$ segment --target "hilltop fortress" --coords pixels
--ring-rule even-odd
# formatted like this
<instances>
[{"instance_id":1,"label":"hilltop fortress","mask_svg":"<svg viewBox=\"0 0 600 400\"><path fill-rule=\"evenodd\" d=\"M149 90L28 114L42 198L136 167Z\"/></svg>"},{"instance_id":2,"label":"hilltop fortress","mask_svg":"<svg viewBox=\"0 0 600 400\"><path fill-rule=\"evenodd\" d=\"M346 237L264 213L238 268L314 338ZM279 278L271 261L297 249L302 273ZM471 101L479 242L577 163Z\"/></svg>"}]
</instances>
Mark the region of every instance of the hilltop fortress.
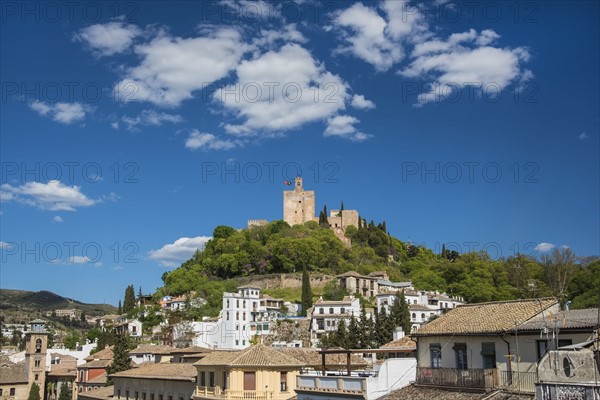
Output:
<instances>
[{"instance_id":1,"label":"hilltop fortress","mask_svg":"<svg viewBox=\"0 0 600 400\"><path fill-rule=\"evenodd\" d=\"M283 220L291 226L299 224L303 224L309 221L319 222L319 218L315 214L315 191L307 190L303 189L303 182L301 177L296 177L294 181L294 186L292 190L283 190ZM358 229L359 214L357 210L330 210L330 214L327 219L329 225L336 235L345 245L350 246L350 240L345 237L345 231L350 225ZM267 220L248 220L248 227L267 224Z\"/></svg>"}]
</instances>

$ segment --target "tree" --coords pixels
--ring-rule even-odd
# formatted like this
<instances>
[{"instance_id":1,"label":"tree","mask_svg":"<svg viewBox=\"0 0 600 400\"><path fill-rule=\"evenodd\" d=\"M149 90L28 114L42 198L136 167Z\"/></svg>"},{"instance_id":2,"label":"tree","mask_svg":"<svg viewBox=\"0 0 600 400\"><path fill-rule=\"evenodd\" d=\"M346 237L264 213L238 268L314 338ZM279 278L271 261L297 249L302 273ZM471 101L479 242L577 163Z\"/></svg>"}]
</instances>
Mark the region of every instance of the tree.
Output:
<instances>
[{"instance_id":1,"label":"tree","mask_svg":"<svg viewBox=\"0 0 600 400\"><path fill-rule=\"evenodd\" d=\"M360 322L359 335L359 341L358 348L367 349L371 348L373 343L373 339L374 329L373 321L371 317L367 317L365 307L361 307L361 313L359 321Z\"/></svg>"},{"instance_id":2,"label":"tree","mask_svg":"<svg viewBox=\"0 0 600 400\"><path fill-rule=\"evenodd\" d=\"M134 309L135 307L135 294L134 287L133 285L129 285L126 289L122 309L123 313L128 313Z\"/></svg>"},{"instance_id":3,"label":"tree","mask_svg":"<svg viewBox=\"0 0 600 400\"><path fill-rule=\"evenodd\" d=\"M63 382L61 385L60 394L58 400L71 400L71 392L69 389L67 384Z\"/></svg>"},{"instance_id":4,"label":"tree","mask_svg":"<svg viewBox=\"0 0 600 400\"><path fill-rule=\"evenodd\" d=\"M333 301L340 301L348 294L345 288L344 288L338 284L337 280L331 280L324 286L323 291L323 299Z\"/></svg>"},{"instance_id":5,"label":"tree","mask_svg":"<svg viewBox=\"0 0 600 400\"><path fill-rule=\"evenodd\" d=\"M121 300L119 300L118 304L118 308L117 312L119 316L120 315L123 313Z\"/></svg>"},{"instance_id":6,"label":"tree","mask_svg":"<svg viewBox=\"0 0 600 400\"><path fill-rule=\"evenodd\" d=\"M400 291L402 292L397 292L395 297L394 302L390 309L390 316L395 328L396 327L401 326L403 330L406 335L409 335L412 327L409 308L404 295L404 291Z\"/></svg>"},{"instance_id":7,"label":"tree","mask_svg":"<svg viewBox=\"0 0 600 400\"><path fill-rule=\"evenodd\" d=\"M142 297L143 297L142 290L141 286L140 285L138 292L138 299L137 297L138 303L139 301L141 305Z\"/></svg>"},{"instance_id":8,"label":"tree","mask_svg":"<svg viewBox=\"0 0 600 400\"><path fill-rule=\"evenodd\" d=\"M236 232L234 228L227 226L223 225L219 225L214 229L213 234L213 238L216 239L226 239L233 235Z\"/></svg>"},{"instance_id":9,"label":"tree","mask_svg":"<svg viewBox=\"0 0 600 400\"><path fill-rule=\"evenodd\" d=\"M302 279L302 291L301 295L302 311L302 316L307 316L307 310L313 305L313 301L312 297L313 297L312 291L310 283L310 277L308 271L305 266L303 270Z\"/></svg>"},{"instance_id":10,"label":"tree","mask_svg":"<svg viewBox=\"0 0 600 400\"><path fill-rule=\"evenodd\" d=\"M126 334L117 334L116 337L115 344L113 350L114 357L112 363L106 368L107 376L118 372L125 371L131 369L131 361L129 357L129 336ZM112 385L114 384L109 377L107 380L107 385Z\"/></svg>"},{"instance_id":11,"label":"tree","mask_svg":"<svg viewBox=\"0 0 600 400\"><path fill-rule=\"evenodd\" d=\"M568 294L566 290L573 277L578 270L578 266L575 264L576 256L570 248L556 248L548 255L542 255L541 260L546 269L546 280L548 285L561 303L561 306L566 301Z\"/></svg>"},{"instance_id":12,"label":"tree","mask_svg":"<svg viewBox=\"0 0 600 400\"><path fill-rule=\"evenodd\" d=\"M40 394L40 389L37 383L33 382L31 387L29 393L27 400L39 400L41 399Z\"/></svg>"},{"instance_id":13,"label":"tree","mask_svg":"<svg viewBox=\"0 0 600 400\"><path fill-rule=\"evenodd\" d=\"M349 349L354 349L359 348L360 344L360 328L356 318L352 315L349 322L348 326L347 345Z\"/></svg>"},{"instance_id":14,"label":"tree","mask_svg":"<svg viewBox=\"0 0 600 400\"><path fill-rule=\"evenodd\" d=\"M81 338L77 332L73 331L63 339L63 343L65 347L71 350L74 350L79 342L81 341Z\"/></svg>"},{"instance_id":15,"label":"tree","mask_svg":"<svg viewBox=\"0 0 600 400\"><path fill-rule=\"evenodd\" d=\"M337 329L334 335L334 346L336 347L349 348L348 343L348 332L345 320L344 319L340 319L338 323Z\"/></svg>"}]
</instances>

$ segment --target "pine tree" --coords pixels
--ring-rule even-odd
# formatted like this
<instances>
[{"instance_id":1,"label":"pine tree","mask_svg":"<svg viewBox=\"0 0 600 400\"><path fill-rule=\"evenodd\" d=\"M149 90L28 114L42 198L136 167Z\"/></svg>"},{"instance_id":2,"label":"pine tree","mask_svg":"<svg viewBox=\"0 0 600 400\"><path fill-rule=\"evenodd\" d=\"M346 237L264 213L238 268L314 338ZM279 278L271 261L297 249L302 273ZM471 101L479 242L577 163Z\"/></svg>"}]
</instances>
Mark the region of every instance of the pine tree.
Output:
<instances>
[{"instance_id":1,"label":"pine tree","mask_svg":"<svg viewBox=\"0 0 600 400\"><path fill-rule=\"evenodd\" d=\"M340 319L338 324L337 329L334 335L334 344L336 347L349 348L348 343L348 332L345 320L344 319Z\"/></svg>"},{"instance_id":2,"label":"pine tree","mask_svg":"<svg viewBox=\"0 0 600 400\"><path fill-rule=\"evenodd\" d=\"M61 385L60 394L58 400L71 400L71 392L69 389L67 384L63 382Z\"/></svg>"},{"instance_id":3,"label":"pine tree","mask_svg":"<svg viewBox=\"0 0 600 400\"><path fill-rule=\"evenodd\" d=\"M141 303L143 295L142 293L142 289L140 285L138 292L138 296L137 301Z\"/></svg>"},{"instance_id":4,"label":"pine tree","mask_svg":"<svg viewBox=\"0 0 600 400\"><path fill-rule=\"evenodd\" d=\"M301 295L302 311L302 316L307 316L307 311L313 304L312 296L313 298L310 282L310 277L308 271L305 266L303 270L302 279L302 291Z\"/></svg>"},{"instance_id":5,"label":"pine tree","mask_svg":"<svg viewBox=\"0 0 600 400\"><path fill-rule=\"evenodd\" d=\"M114 354L112 363L106 368L107 376L111 374L131 369L131 361L129 357L129 339L128 335L124 334L120 334L116 336L115 344L113 350L113 354ZM113 384L112 380L108 377L107 385L111 385Z\"/></svg>"},{"instance_id":6,"label":"pine tree","mask_svg":"<svg viewBox=\"0 0 600 400\"><path fill-rule=\"evenodd\" d=\"M349 322L348 327L347 345L349 349L354 349L359 348L360 342L360 329L356 318L352 315Z\"/></svg>"},{"instance_id":7,"label":"pine tree","mask_svg":"<svg viewBox=\"0 0 600 400\"><path fill-rule=\"evenodd\" d=\"M391 321L394 327L401 327L406 335L410 334L411 326L410 313L409 308L404 295L404 291L400 292L397 292L395 297L394 302L390 309L390 315Z\"/></svg>"},{"instance_id":8,"label":"pine tree","mask_svg":"<svg viewBox=\"0 0 600 400\"><path fill-rule=\"evenodd\" d=\"M133 285L129 285L126 289L122 309L123 313L128 313L134 309L135 307L135 293Z\"/></svg>"},{"instance_id":9,"label":"pine tree","mask_svg":"<svg viewBox=\"0 0 600 400\"><path fill-rule=\"evenodd\" d=\"M119 300L118 304L118 308L117 312L119 316L120 315L123 313L121 300Z\"/></svg>"},{"instance_id":10,"label":"pine tree","mask_svg":"<svg viewBox=\"0 0 600 400\"><path fill-rule=\"evenodd\" d=\"M34 382L31 387L30 390L27 400L40 400L40 389L38 385Z\"/></svg>"},{"instance_id":11,"label":"pine tree","mask_svg":"<svg viewBox=\"0 0 600 400\"><path fill-rule=\"evenodd\" d=\"M364 307L362 307L359 322L360 320L359 339L359 348L368 349L372 347L374 330L374 326L373 321L371 317L367 317L366 311Z\"/></svg>"},{"instance_id":12,"label":"pine tree","mask_svg":"<svg viewBox=\"0 0 600 400\"><path fill-rule=\"evenodd\" d=\"M441 255L442 258L446 258L446 251L445 244L442 244L442 248Z\"/></svg>"}]
</instances>

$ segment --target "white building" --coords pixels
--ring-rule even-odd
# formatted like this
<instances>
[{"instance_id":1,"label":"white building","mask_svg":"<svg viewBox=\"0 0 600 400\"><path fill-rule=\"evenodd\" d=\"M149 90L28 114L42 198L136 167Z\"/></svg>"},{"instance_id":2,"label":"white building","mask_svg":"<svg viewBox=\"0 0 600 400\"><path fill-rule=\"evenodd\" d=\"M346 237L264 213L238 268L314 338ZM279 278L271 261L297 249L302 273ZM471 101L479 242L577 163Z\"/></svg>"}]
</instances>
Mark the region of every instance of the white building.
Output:
<instances>
[{"instance_id":1,"label":"white building","mask_svg":"<svg viewBox=\"0 0 600 400\"><path fill-rule=\"evenodd\" d=\"M309 311L310 325L310 335L313 346L318 346L323 335L336 330L340 321L343 320L348 324L352 315L356 318L360 317L361 308L359 299L351 295L345 296L343 300L339 301L326 301L321 298L317 301Z\"/></svg>"},{"instance_id":2,"label":"white building","mask_svg":"<svg viewBox=\"0 0 600 400\"><path fill-rule=\"evenodd\" d=\"M194 337L191 341L193 345L211 348L232 349L243 349L249 347L252 340L260 341L260 336L269 334L271 323L275 322L281 313L282 301L260 293L260 288L253 286L241 286L236 293L224 292L222 311L217 319L206 319L201 322L191 322L189 327L181 326L176 329L174 340L186 333L193 333Z\"/></svg>"},{"instance_id":3,"label":"white building","mask_svg":"<svg viewBox=\"0 0 600 400\"><path fill-rule=\"evenodd\" d=\"M118 319L113 328L113 330L118 334L122 334L127 333L130 337L137 338L141 338L143 333L142 332L142 322L136 319Z\"/></svg>"}]
</instances>

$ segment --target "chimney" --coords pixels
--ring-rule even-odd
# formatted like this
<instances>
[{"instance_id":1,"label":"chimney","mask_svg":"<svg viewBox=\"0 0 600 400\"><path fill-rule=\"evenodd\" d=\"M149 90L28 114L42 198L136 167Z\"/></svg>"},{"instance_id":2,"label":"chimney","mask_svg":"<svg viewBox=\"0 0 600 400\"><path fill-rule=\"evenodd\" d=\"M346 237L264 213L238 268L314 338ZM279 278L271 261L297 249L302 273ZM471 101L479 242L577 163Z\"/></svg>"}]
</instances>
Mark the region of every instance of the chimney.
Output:
<instances>
[{"instance_id":1,"label":"chimney","mask_svg":"<svg viewBox=\"0 0 600 400\"><path fill-rule=\"evenodd\" d=\"M394 332L393 335L393 341L401 339L405 336L405 334L402 327L396 327Z\"/></svg>"}]
</instances>

